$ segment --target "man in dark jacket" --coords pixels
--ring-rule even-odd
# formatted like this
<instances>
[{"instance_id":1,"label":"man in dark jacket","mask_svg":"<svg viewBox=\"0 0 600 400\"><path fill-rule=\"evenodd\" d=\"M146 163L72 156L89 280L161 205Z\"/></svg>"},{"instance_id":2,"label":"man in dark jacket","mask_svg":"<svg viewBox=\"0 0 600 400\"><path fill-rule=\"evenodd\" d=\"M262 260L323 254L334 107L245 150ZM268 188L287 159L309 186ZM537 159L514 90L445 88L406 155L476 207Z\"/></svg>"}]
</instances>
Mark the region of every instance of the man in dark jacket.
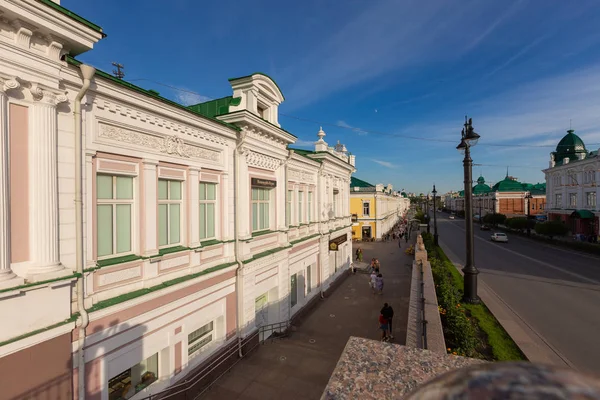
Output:
<instances>
[{"instance_id":1,"label":"man in dark jacket","mask_svg":"<svg viewBox=\"0 0 600 400\"><path fill-rule=\"evenodd\" d=\"M389 332L389 338L393 339L392 330L392 321L394 312L392 307L387 303L386 302L381 310L381 314L387 321L388 328Z\"/></svg>"}]
</instances>

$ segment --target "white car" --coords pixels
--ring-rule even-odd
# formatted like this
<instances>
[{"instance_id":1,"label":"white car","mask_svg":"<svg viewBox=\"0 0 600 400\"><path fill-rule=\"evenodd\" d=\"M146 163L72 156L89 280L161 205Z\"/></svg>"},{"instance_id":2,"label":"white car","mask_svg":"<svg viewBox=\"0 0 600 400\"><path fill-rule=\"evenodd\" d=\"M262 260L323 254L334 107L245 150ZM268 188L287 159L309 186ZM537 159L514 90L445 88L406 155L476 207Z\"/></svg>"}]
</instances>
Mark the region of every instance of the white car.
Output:
<instances>
[{"instance_id":1,"label":"white car","mask_svg":"<svg viewBox=\"0 0 600 400\"><path fill-rule=\"evenodd\" d=\"M506 234L504 233L493 233L491 236L491 240L497 242L508 242L508 238Z\"/></svg>"},{"instance_id":2,"label":"white car","mask_svg":"<svg viewBox=\"0 0 600 400\"><path fill-rule=\"evenodd\" d=\"M450 215L449 218L450 219L455 219L455 216L454 215Z\"/></svg>"}]
</instances>

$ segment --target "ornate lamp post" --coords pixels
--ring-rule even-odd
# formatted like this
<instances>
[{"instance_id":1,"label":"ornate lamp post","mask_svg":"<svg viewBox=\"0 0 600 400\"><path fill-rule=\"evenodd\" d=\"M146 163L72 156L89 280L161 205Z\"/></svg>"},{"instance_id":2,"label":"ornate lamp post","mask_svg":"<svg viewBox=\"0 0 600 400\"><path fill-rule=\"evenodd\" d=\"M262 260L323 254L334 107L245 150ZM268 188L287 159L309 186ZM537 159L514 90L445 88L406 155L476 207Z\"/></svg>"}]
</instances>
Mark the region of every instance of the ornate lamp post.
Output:
<instances>
[{"instance_id":1,"label":"ornate lamp post","mask_svg":"<svg viewBox=\"0 0 600 400\"><path fill-rule=\"evenodd\" d=\"M437 209L436 205L437 193L436 188L434 183L432 192L433 196L433 201L434 207L433 211L434 221L434 243L437 247L438 243L438 233L437 228L436 209Z\"/></svg>"},{"instance_id":2,"label":"ornate lamp post","mask_svg":"<svg viewBox=\"0 0 600 400\"><path fill-rule=\"evenodd\" d=\"M483 200L480 196L479 198L479 223L481 224L483 223L482 218L482 200Z\"/></svg>"},{"instance_id":3,"label":"ornate lamp post","mask_svg":"<svg viewBox=\"0 0 600 400\"><path fill-rule=\"evenodd\" d=\"M534 197L530 194L532 193L528 191L524 197L526 200L524 201L527 201L527 236L529 237L531 233L531 229L530 218L531 218L530 213L530 200Z\"/></svg>"},{"instance_id":4,"label":"ornate lamp post","mask_svg":"<svg viewBox=\"0 0 600 400\"><path fill-rule=\"evenodd\" d=\"M430 234L430 224L429 207L429 194L427 194L426 201L426 208L427 212L426 212L427 230L427 234Z\"/></svg>"},{"instance_id":5,"label":"ornate lamp post","mask_svg":"<svg viewBox=\"0 0 600 400\"><path fill-rule=\"evenodd\" d=\"M470 148L475 145L480 137L474 130L472 126L472 119L465 118L464 128L461 133L461 141L457 148L464 156L463 164L464 170L464 188L466 239L466 264L462 270L464 273L464 294L463 301L469 303L478 303L479 299L477 295L477 276L479 272L475 266L474 261L474 240L472 203L472 160L470 156Z\"/></svg>"}]
</instances>

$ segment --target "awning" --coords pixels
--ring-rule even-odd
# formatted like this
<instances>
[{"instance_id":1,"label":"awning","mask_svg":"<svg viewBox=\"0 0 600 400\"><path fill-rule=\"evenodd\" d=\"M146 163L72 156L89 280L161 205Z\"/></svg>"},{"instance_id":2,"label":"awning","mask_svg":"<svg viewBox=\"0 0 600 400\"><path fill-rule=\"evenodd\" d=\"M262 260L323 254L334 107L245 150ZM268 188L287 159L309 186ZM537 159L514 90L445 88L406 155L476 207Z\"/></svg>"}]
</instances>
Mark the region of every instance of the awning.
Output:
<instances>
[{"instance_id":1,"label":"awning","mask_svg":"<svg viewBox=\"0 0 600 400\"><path fill-rule=\"evenodd\" d=\"M574 218L587 219L593 219L595 214L588 210L586 210L580 209L582 210L577 210L572 213L571 213L570 217Z\"/></svg>"}]
</instances>

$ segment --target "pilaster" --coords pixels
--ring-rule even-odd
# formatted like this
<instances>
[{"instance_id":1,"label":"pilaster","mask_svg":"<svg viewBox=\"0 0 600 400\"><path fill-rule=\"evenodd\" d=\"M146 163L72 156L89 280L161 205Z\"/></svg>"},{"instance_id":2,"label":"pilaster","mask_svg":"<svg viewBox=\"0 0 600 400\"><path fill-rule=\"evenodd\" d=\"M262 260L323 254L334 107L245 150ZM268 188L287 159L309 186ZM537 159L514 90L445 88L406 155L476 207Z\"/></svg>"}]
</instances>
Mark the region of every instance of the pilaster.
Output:
<instances>
[{"instance_id":1,"label":"pilaster","mask_svg":"<svg viewBox=\"0 0 600 400\"><path fill-rule=\"evenodd\" d=\"M246 160L247 151L243 151L238 155L239 159L237 175L238 173L238 184L237 193L239 208L235 217L239 219L238 226L239 230L238 235L241 240L251 237L250 213L251 205L250 194L251 188L248 168Z\"/></svg>"},{"instance_id":2,"label":"pilaster","mask_svg":"<svg viewBox=\"0 0 600 400\"><path fill-rule=\"evenodd\" d=\"M199 230L200 232L199 219L199 168L189 168L190 199L190 218L189 247L197 247L200 245ZM218 220L214 223L218 224Z\"/></svg>"},{"instance_id":3,"label":"pilaster","mask_svg":"<svg viewBox=\"0 0 600 400\"><path fill-rule=\"evenodd\" d=\"M11 244L10 239L10 185L9 180L10 176L9 165L8 116L7 97L4 91L5 87L3 83L0 87L0 289L2 289L22 284L24 280L16 276L12 271L10 267L11 260L10 253L10 248Z\"/></svg>"},{"instance_id":4,"label":"pilaster","mask_svg":"<svg viewBox=\"0 0 600 400\"><path fill-rule=\"evenodd\" d=\"M144 229L141 231L144 236L144 247L141 254L146 257L154 256L158 254L157 216L158 212L157 205L157 172L158 160L143 159L143 196L142 201L145 211L142 216L144 220Z\"/></svg>"},{"instance_id":5,"label":"pilaster","mask_svg":"<svg viewBox=\"0 0 600 400\"><path fill-rule=\"evenodd\" d=\"M34 99L31 118L30 141L30 205L30 256L32 262L27 271L27 278L32 281L51 279L69 273L60 262L59 255L58 198L57 130L57 115L56 104L67 101L67 96L47 91L34 83L30 89Z\"/></svg>"},{"instance_id":6,"label":"pilaster","mask_svg":"<svg viewBox=\"0 0 600 400\"><path fill-rule=\"evenodd\" d=\"M95 200L94 198L93 185L95 181L95 174L94 161L96 153L93 151L86 151L85 158L85 167L84 172L85 176L84 180L85 186L85 191L83 197L83 201L85 216L84 230L86 234L86 237L84 249L84 260L86 260L86 269L95 265L94 254L94 241L96 237L93 231L94 227L93 223L94 219L95 208L93 206Z\"/></svg>"}]
</instances>

